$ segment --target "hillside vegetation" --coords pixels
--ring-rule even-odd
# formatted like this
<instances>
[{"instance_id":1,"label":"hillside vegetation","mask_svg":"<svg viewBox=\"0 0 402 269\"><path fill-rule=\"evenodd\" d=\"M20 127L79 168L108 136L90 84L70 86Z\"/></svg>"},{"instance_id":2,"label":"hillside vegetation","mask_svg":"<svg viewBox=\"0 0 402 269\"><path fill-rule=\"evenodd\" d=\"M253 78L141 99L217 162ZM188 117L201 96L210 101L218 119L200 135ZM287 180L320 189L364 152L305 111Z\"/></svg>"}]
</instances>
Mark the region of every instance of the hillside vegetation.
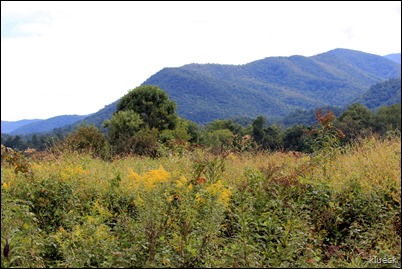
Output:
<instances>
[{"instance_id":1,"label":"hillside vegetation","mask_svg":"<svg viewBox=\"0 0 402 269\"><path fill-rule=\"evenodd\" d=\"M33 120L28 120L10 121L1 121L1 133L5 133L3 134L9 133L21 127L29 124L34 122L41 121L40 119L31 119Z\"/></svg>"},{"instance_id":2,"label":"hillside vegetation","mask_svg":"<svg viewBox=\"0 0 402 269\"><path fill-rule=\"evenodd\" d=\"M298 119L298 115L309 113L309 117L314 119L314 110L320 107L329 107L333 110L345 110L350 104L359 102L374 110L385 105L389 106L400 102L400 82L399 86L399 95L394 83L389 83L385 81L400 78L400 64L394 61L400 54L389 55L384 57L357 51L342 49L337 49L310 57L297 56L285 57L270 57L243 65L199 64L191 64L176 68L164 68L145 81L142 85L153 84L166 91L172 99L177 103L179 116L199 124L206 124L217 119L249 119L262 115L272 122L279 123L289 127L289 123L310 124L312 120ZM93 124L101 129L104 121L110 119L115 111L120 100L116 100L97 112L80 119L75 120L69 116L62 116L44 120L39 123L17 129L16 124L26 125L26 122L16 123L2 122L2 134L13 132L12 135L23 135L44 132L49 132L67 134L83 124ZM16 127L9 129L10 124ZM382 83L380 87L374 86ZM66 117L70 117L67 123Z\"/></svg>"},{"instance_id":3,"label":"hillside vegetation","mask_svg":"<svg viewBox=\"0 0 402 269\"><path fill-rule=\"evenodd\" d=\"M377 83L369 88L369 90L357 99L354 101L366 106L372 110L376 110L380 107L385 105L389 106L395 104L401 103L401 77L395 78L384 81Z\"/></svg>"},{"instance_id":4,"label":"hillside vegetation","mask_svg":"<svg viewBox=\"0 0 402 269\"><path fill-rule=\"evenodd\" d=\"M182 117L198 123L204 123L219 119L244 116L251 117L262 115L271 120L284 116L298 109L308 109L329 106L345 107L368 90L370 86L386 79L400 77L400 64L381 56L345 49L337 49L310 57L299 56L283 57L270 57L243 65L197 64L191 64L175 68L165 68L155 74L145 81L142 85L156 85L165 90L178 105L178 114Z\"/></svg>"}]
</instances>

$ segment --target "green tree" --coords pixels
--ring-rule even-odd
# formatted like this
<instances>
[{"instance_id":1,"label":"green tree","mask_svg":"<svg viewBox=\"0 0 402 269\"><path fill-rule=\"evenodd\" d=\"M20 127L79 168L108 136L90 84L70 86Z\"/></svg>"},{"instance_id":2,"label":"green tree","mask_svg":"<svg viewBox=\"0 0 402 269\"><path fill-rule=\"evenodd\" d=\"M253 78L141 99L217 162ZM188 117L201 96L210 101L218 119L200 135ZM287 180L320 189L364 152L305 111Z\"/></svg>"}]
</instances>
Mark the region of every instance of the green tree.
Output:
<instances>
[{"instance_id":1,"label":"green tree","mask_svg":"<svg viewBox=\"0 0 402 269\"><path fill-rule=\"evenodd\" d=\"M191 143L197 144L200 142L200 138L202 133L201 127L196 123L192 121L188 120L187 121L187 132L189 135L190 136L189 141Z\"/></svg>"},{"instance_id":2,"label":"green tree","mask_svg":"<svg viewBox=\"0 0 402 269\"><path fill-rule=\"evenodd\" d=\"M129 153L133 151L135 147L135 142L133 138L136 134L143 127L144 123L139 114L138 114L132 110L127 110L123 111L118 111L114 114L110 120L106 120L103 124L104 127L108 128L109 141L112 147L112 151L117 154L124 153Z\"/></svg>"},{"instance_id":3,"label":"green tree","mask_svg":"<svg viewBox=\"0 0 402 269\"><path fill-rule=\"evenodd\" d=\"M207 143L206 141L207 146L209 146L211 151L213 152L220 153L231 148L234 138L234 134L228 129L218 129L220 130L216 130L209 132L206 134L207 138Z\"/></svg>"},{"instance_id":4,"label":"green tree","mask_svg":"<svg viewBox=\"0 0 402 269\"><path fill-rule=\"evenodd\" d=\"M217 119L207 125L205 129L206 129L207 132L218 130L228 129L229 130L234 134L237 135L242 135L243 133L243 126L234 122L232 119L224 120Z\"/></svg>"},{"instance_id":5,"label":"green tree","mask_svg":"<svg viewBox=\"0 0 402 269\"><path fill-rule=\"evenodd\" d=\"M129 144L131 147L133 152L139 155L145 155L153 157L157 157L159 154L158 150L160 146L160 144L158 140L158 129L154 128L150 129L146 124L144 129L139 130L136 134L132 136L129 142Z\"/></svg>"},{"instance_id":6,"label":"green tree","mask_svg":"<svg viewBox=\"0 0 402 269\"><path fill-rule=\"evenodd\" d=\"M303 125L298 124L294 124L289 128L285 131L283 141L284 146L286 150L297 151L305 152L309 152L311 151L307 141L308 138L306 134L307 129L308 128Z\"/></svg>"},{"instance_id":7,"label":"green tree","mask_svg":"<svg viewBox=\"0 0 402 269\"><path fill-rule=\"evenodd\" d=\"M33 134L33 137L32 135L29 145L30 143L30 147L34 148L38 148L40 145L40 143L39 138L37 134Z\"/></svg>"},{"instance_id":8,"label":"green tree","mask_svg":"<svg viewBox=\"0 0 402 269\"><path fill-rule=\"evenodd\" d=\"M268 148L271 150L278 150L282 148L283 148L283 133L282 129L274 124L272 124L272 125L264 129L264 134L263 143L262 143L264 148Z\"/></svg>"},{"instance_id":9,"label":"green tree","mask_svg":"<svg viewBox=\"0 0 402 269\"><path fill-rule=\"evenodd\" d=\"M265 127L267 124L266 118L262 116L258 116L252 123L252 134L255 141L264 149L278 150L283 147L283 131L277 126L273 124L271 126Z\"/></svg>"},{"instance_id":10,"label":"green tree","mask_svg":"<svg viewBox=\"0 0 402 269\"><path fill-rule=\"evenodd\" d=\"M382 134L386 133L388 131L401 130L401 104L395 104L391 106L383 106L379 108L376 116L377 122L377 126L378 124L381 134Z\"/></svg>"},{"instance_id":11,"label":"green tree","mask_svg":"<svg viewBox=\"0 0 402 269\"><path fill-rule=\"evenodd\" d=\"M188 127L189 121L179 118L176 128L172 130L167 129L162 131L159 136L161 142L163 143L175 152L179 152L179 153L183 152L183 150L188 148L189 144L189 140L192 138L189 133L188 131Z\"/></svg>"},{"instance_id":12,"label":"green tree","mask_svg":"<svg viewBox=\"0 0 402 269\"><path fill-rule=\"evenodd\" d=\"M339 126L342 130L349 138L361 136L366 136L372 133L375 128L375 114L369 110L366 106L364 106L359 103L355 103L348 107L348 108L345 112L340 115L339 120L340 124Z\"/></svg>"},{"instance_id":13,"label":"green tree","mask_svg":"<svg viewBox=\"0 0 402 269\"><path fill-rule=\"evenodd\" d=\"M78 127L79 128L73 132L75 133L70 133L65 140L67 147L72 150L80 152L91 152L95 156L100 156L105 146L106 141L104 136L96 126L92 125L86 126L88 125L83 125Z\"/></svg>"},{"instance_id":14,"label":"green tree","mask_svg":"<svg viewBox=\"0 0 402 269\"><path fill-rule=\"evenodd\" d=\"M7 147L14 148L12 149L24 150L28 147L27 146L25 142L22 137L23 136L17 135L16 136L12 136L8 137L4 144Z\"/></svg>"},{"instance_id":15,"label":"green tree","mask_svg":"<svg viewBox=\"0 0 402 269\"><path fill-rule=\"evenodd\" d=\"M174 129L176 126L178 117L176 113L176 104L174 101L170 100L168 94L157 86L151 85L142 85L130 91L124 96L121 99L117 106L117 111L131 110L139 114L143 122L148 126L150 130L154 128L158 129L160 131L167 129Z\"/></svg>"},{"instance_id":16,"label":"green tree","mask_svg":"<svg viewBox=\"0 0 402 269\"><path fill-rule=\"evenodd\" d=\"M257 143L261 143L265 137L264 128L267 123L266 118L263 116L258 116L252 123L252 134L254 139Z\"/></svg>"}]
</instances>

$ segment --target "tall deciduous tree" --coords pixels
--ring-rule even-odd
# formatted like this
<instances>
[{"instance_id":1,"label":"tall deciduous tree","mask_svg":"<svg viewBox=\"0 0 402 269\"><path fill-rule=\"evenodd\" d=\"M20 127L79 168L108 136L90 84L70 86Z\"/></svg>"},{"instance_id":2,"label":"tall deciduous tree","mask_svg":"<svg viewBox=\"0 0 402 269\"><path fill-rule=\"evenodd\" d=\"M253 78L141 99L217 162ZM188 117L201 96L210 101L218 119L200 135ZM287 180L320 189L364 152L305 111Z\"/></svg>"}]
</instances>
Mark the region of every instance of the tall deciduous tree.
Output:
<instances>
[{"instance_id":1,"label":"tall deciduous tree","mask_svg":"<svg viewBox=\"0 0 402 269\"><path fill-rule=\"evenodd\" d=\"M385 131L392 130L401 130L401 104L395 104L391 106L383 106L378 109L377 116L377 124L381 133L383 134L387 132Z\"/></svg>"},{"instance_id":2,"label":"tall deciduous tree","mask_svg":"<svg viewBox=\"0 0 402 269\"><path fill-rule=\"evenodd\" d=\"M137 113L132 110L127 110L125 111L119 111L113 115L111 119L104 122L103 125L104 127L108 128L109 134L109 139L114 153L130 153L135 147L135 141L133 141L133 138L141 128L143 125L143 121Z\"/></svg>"},{"instance_id":3,"label":"tall deciduous tree","mask_svg":"<svg viewBox=\"0 0 402 269\"><path fill-rule=\"evenodd\" d=\"M124 96L121 99L117 107L117 111L132 110L140 115L141 118L150 129L156 128L160 131L167 129L174 129L176 126L178 117L176 113L176 104L174 101L170 100L168 94L157 86L151 85L142 85L130 91Z\"/></svg>"},{"instance_id":4,"label":"tall deciduous tree","mask_svg":"<svg viewBox=\"0 0 402 269\"><path fill-rule=\"evenodd\" d=\"M375 127L375 114L369 110L366 106L364 106L359 103L355 103L350 105L346 111L340 115L339 120L340 124L340 128L345 132L347 136L366 136L372 133Z\"/></svg>"}]
</instances>

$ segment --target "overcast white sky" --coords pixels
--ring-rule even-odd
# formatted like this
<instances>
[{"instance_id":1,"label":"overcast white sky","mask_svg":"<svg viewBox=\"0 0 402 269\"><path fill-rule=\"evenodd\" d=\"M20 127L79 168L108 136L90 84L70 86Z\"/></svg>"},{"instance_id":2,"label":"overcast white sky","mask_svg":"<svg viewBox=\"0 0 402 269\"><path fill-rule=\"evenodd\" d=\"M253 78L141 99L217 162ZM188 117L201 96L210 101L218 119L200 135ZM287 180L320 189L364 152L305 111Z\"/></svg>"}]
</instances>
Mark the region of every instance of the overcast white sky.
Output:
<instances>
[{"instance_id":1,"label":"overcast white sky","mask_svg":"<svg viewBox=\"0 0 402 269\"><path fill-rule=\"evenodd\" d=\"M61 115L84 115L96 112L124 95L130 90L140 86L144 81L164 67L178 67L192 63L244 64L267 57L296 55L311 56L337 48L352 49L383 56L388 54L401 52L401 1L379 2L335 2L200 2L80 2L21 2L1 1L1 120L12 121L27 119L44 119Z\"/></svg>"}]
</instances>

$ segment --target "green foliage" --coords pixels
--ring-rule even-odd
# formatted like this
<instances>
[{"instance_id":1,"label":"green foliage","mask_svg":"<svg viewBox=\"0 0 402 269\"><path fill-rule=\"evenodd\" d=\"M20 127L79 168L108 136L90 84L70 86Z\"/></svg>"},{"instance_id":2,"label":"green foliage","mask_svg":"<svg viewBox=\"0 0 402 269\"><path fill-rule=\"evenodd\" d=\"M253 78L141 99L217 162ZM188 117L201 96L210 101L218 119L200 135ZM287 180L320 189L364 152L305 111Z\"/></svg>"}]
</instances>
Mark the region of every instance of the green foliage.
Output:
<instances>
[{"instance_id":1,"label":"green foliage","mask_svg":"<svg viewBox=\"0 0 402 269\"><path fill-rule=\"evenodd\" d=\"M113 152L117 154L124 153L128 153L132 152L135 148L135 141L131 138L140 130L144 123L140 116L132 110L126 110L124 111L119 111L114 114L111 119L104 122L104 127L108 128L109 141L112 146Z\"/></svg>"},{"instance_id":2,"label":"green foliage","mask_svg":"<svg viewBox=\"0 0 402 269\"><path fill-rule=\"evenodd\" d=\"M204 150L185 151L180 155L152 158L141 156L130 156L118 158L106 162L87 153L63 152L50 158L33 158L31 162L32 177L28 178L23 174L14 172L15 166L4 159L1 168L1 249L9 248L8 254L1 259L2 267L105 267L109 268L156 267L196 267L200 268L243 267L376 267L381 265L370 263L372 257L396 259L396 264L386 264L397 268L400 261L401 230L400 137L392 137L382 140L372 137L350 147L348 151L338 151L329 158L324 155L326 147L335 148L329 137L315 153L321 156L320 162L313 162L314 154L297 156L283 152L230 153L214 155ZM330 134L329 126L334 120L329 113L319 116L321 133Z\"/></svg>"},{"instance_id":3,"label":"green foliage","mask_svg":"<svg viewBox=\"0 0 402 269\"><path fill-rule=\"evenodd\" d=\"M65 140L66 145L68 149L75 151L84 152L89 152L98 157L103 155L104 153L106 140L103 134L99 130L98 128L93 125L88 126L82 125L76 130L72 133L67 136Z\"/></svg>"},{"instance_id":4,"label":"green foliage","mask_svg":"<svg viewBox=\"0 0 402 269\"><path fill-rule=\"evenodd\" d=\"M360 97L356 99L353 103L359 103L367 107L371 110L376 111L382 106L390 106L396 104L401 103L401 77L397 78L392 78L375 84L370 87L369 90Z\"/></svg>"},{"instance_id":5,"label":"green foliage","mask_svg":"<svg viewBox=\"0 0 402 269\"><path fill-rule=\"evenodd\" d=\"M218 119L226 119L234 117L256 117L263 114L270 122L275 118L284 116L298 109L308 110L328 105L342 107L347 105L367 91L370 86L383 80L400 76L400 65L383 57L352 50L338 49L310 57L297 56L285 57L270 57L243 65L191 64L178 68L165 68L155 74L145 81L144 85L156 85L165 90L178 105L178 114L182 117L200 123L206 123Z\"/></svg>"},{"instance_id":6,"label":"green foliage","mask_svg":"<svg viewBox=\"0 0 402 269\"><path fill-rule=\"evenodd\" d=\"M206 133L206 146L211 150L209 151L219 153L224 152L232 148L233 143L234 139L235 138L233 133L228 129L221 129L212 131Z\"/></svg>"},{"instance_id":7,"label":"green foliage","mask_svg":"<svg viewBox=\"0 0 402 269\"><path fill-rule=\"evenodd\" d=\"M26 143L23 140L22 136L18 135L14 136L8 136L8 137L4 142L4 144L8 147L21 150L25 150L27 147Z\"/></svg>"},{"instance_id":8,"label":"green foliage","mask_svg":"<svg viewBox=\"0 0 402 269\"><path fill-rule=\"evenodd\" d=\"M158 151L160 144L158 140L158 129L155 128L149 129L147 125L145 128L138 131L130 140L130 144L132 144L133 152L134 153L140 155L145 155L155 157L159 154Z\"/></svg>"},{"instance_id":9,"label":"green foliage","mask_svg":"<svg viewBox=\"0 0 402 269\"><path fill-rule=\"evenodd\" d=\"M117 106L117 111L131 110L139 114L144 123L151 129L155 128L161 131L167 129L174 129L177 122L176 103L169 99L168 94L157 86L147 85L143 85L132 90L124 96L121 99Z\"/></svg>"},{"instance_id":10,"label":"green foliage","mask_svg":"<svg viewBox=\"0 0 402 269\"><path fill-rule=\"evenodd\" d=\"M32 148L42 151L48 149L51 144L56 141L60 142L63 138L62 133L51 133L53 134L47 133L49 134L41 134L21 135L11 136L13 135L2 134L2 144L7 147L22 151L27 149Z\"/></svg>"},{"instance_id":11,"label":"green foliage","mask_svg":"<svg viewBox=\"0 0 402 269\"><path fill-rule=\"evenodd\" d=\"M17 151L10 148L8 148L3 145L1 145L1 165L8 163L14 167L14 171L16 174L21 173L27 176L32 176L31 165L29 159L26 158L21 151Z\"/></svg>"},{"instance_id":12,"label":"green foliage","mask_svg":"<svg viewBox=\"0 0 402 269\"><path fill-rule=\"evenodd\" d=\"M265 136L264 137L262 144L264 148L267 148L274 151L283 149L283 130L279 127L274 124L272 124L272 125L264 129Z\"/></svg>"},{"instance_id":13,"label":"green foliage","mask_svg":"<svg viewBox=\"0 0 402 269\"><path fill-rule=\"evenodd\" d=\"M295 111L290 113L283 117L278 121L278 124L282 124L286 127L290 128L295 125L299 124L300 125L311 126L315 124L316 122L316 112L317 108L314 109L304 110L299 109ZM347 109L333 106L322 106L324 107L320 107L325 111L332 111L335 116L337 117L341 114Z\"/></svg>"},{"instance_id":14,"label":"green foliage","mask_svg":"<svg viewBox=\"0 0 402 269\"><path fill-rule=\"evenodd\" d=\"M252 126L252 132L254 140L260 145L262 149L278 150L283 147L283 133L282 129L275 125L274 124L265 128L264 128L267 124L265 117L259 116L253 121Z\"/></svg>"},{"instance_id":15,"label":"green foliage","mask_svg":"<svg viewBox=\"0 0 402 269\"><path fill-rule=\"evenodd\" d=\"M308 152L312 151L310 146L309 143L308 134L308 130L306 126L295 124L284 132L283 144L285 149L292 151Z\"/></svg>"},{"instance_id":16,"label":"green foliage","mask_svg":"<svg viewBox=\"0 0 402 269\"><path fill-rule=\"evenodd\" d=\"M37 217L29 210L34 205L23 199L16 199L3 191L4 187L2 187L1 206L1 248L3 256L7 241L8 242L9 248L8 255L1 258L1 268L20 267L45 267L45 263L43 254L45 250L44 246L46 241L43 237L42 231L37 224Z\"/></svg>"},{"instance_id":17,"label":"green foliage","mask_svg":"<svg viewBox=\"0 0 402 269\"><path fill-rule=\"evenodd\" d=\"M192 137L189 133L188 129L189 131L190 122L179 118L176 128L172 130L167 129L162 131L159 136L162 143L163 143L169 147L172 151L172 152L181 154L186 150L189 148L189 142ZM193 135L198 135L195 133L193 133Z\"/></svg>"},{"instance_id":18,"label":"green foliage","mask_svg":"<svg viewBox=\"0 0 402 269\"><path fill-rule=\"evenodd\" d=\"M220 120L218 119L208 124L205 129L208 132L227 129L231 131L234 135L242 135L243 133L243 126L237 123L236 123L232 120Z\"/></svg>"},{"instance_id":19,"label":"green foliage","mask_svg":"<svg viewBox=\"0 0 402 269\"><path fill-rule=\"evenodd\" d=\"M59 244L63 254L63 262L60 262L59 266L66 267L73 267L77 268L86 267L110 267L113 263L112 255L115 253L110 251L117 247L117 242L113 235L111 235L109 227L103 223L102 219L98 217L87 216L82 219L82 224L78 224L72 228L71 232L67 233L62 227L55 236L56 242Z\"/></svg>"},{"instance_id":20,"label":"green foliage","mask_svg":"<svg viewBox=\"0 0 402 269\"><path fill-rule=\"evenodd\" d=\"M196 155L193 166L194 170L193 179L195 184L198 180L205 181L216 183L217 181L222 179L222 176L225 170L225 158L228 156L226 155L211 156L208 154L204 155Z\"/></svg>"},{"instance_id":21,"label":"green foliage","mask_svg":"<svg viewBox=\"0 0 402 269\"><path fill-rule=\"evenodd\" d=\"M196 123L192 121L187 120L187 132L190 137L188 141L194 144L198 144L200 141L201 131L201 127Z\"/></svg>"},{"instance_id":22,"label":"green foliage","mask_svg":"<svg viewBox=\"0 0 402 269\"><path fill-rule=\"evenodd\" d=\"M348 107L348 109L339 116L340 127L344 132L349 139L356 138L362 136L362 137L367 136L372 134L373 130L375 130L375 114L366 107L358 103L355 103Z\"/></svg>"},{"instance_id":23,"label":"green foliage","mask_svg":"<svg viewBox=\"0 0 402 269\"><path fill-rule=\"evenodd\" d=\"M266 118L262 116L258 116L253 122L252 125L253 129L252 134L256 142L261 143L263 140L265 136L264 127L265 127L267 123Z\"/></svg>"},{"instance_id":24,"label":"green foliage","mask_svg":"<svg viewBox=\"0 0 402 269\"><path fill-rule=\"evenodd\" d=\"M298 192L300 186L296 189L288 185L289 181L278 181L273 177L265 178L263 174L250 169L246 169L244 174L245 178L241 184L237 187L232 198L232 206L229 212L228 218L235 225L230 227L226 232L230 234L228 242L228 252L225 254L230 257L230 261L236 267L305 267L308 254L307 243L311 235L309 217L292 197L294 192Z\"/></svg>"},{"instance_id":25,"label":"green foliage","mask_svg":"<svg viewBox=\"0 0 402 269\"><path fill-rule=\"evenodd\" d=\"M379 108L376 117L377 115L377 124L379 125L380 133L383 134L387 132L385 131L392 131L397 130L401 131L401 104L395 104L391 106L384 106Z\"/></svg>"}]
</instances>

